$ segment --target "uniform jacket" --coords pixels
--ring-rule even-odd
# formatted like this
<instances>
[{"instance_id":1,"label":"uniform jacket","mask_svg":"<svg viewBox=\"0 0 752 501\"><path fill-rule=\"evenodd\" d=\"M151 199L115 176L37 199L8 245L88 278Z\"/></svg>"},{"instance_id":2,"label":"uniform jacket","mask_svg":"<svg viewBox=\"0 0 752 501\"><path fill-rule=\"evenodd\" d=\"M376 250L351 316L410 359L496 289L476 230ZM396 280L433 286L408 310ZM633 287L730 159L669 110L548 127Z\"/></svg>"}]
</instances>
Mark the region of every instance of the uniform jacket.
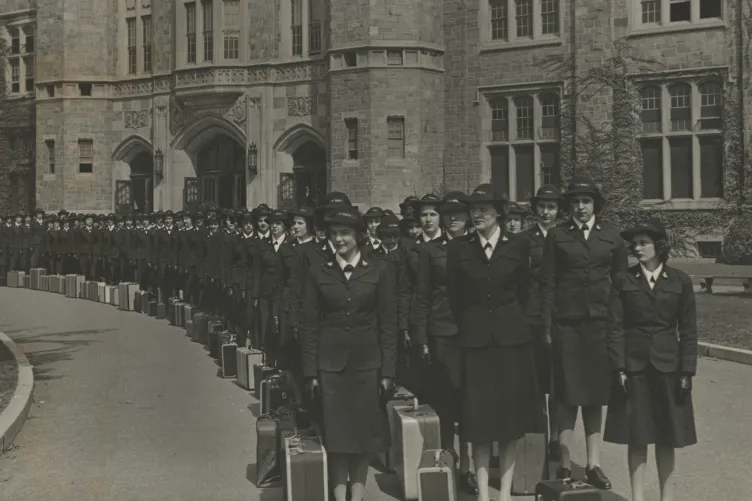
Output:
<instances>
[{"instance_id":1,"label":"uniform jacket","mask_svg":"<svg viewBox=\"0 0 752 501\"><path fill-rule=\"evenodd\" d=\"M111 231L111 244L110 257L113 259L127 259L128 253L129 237L127 229L123 228Z\"/></svg>"},{"instance_id":2,"label":"uniform jacket","mask_svg":"<svg viewBox=\"0 0 752 501\"><path fill-rule=\"evenodd\" d=\"M448 245L450 241L445 235L440 238L418 246L419 254L415 294L415 300L411 313L411 324L415 329L412 339L418 344L428 344L428 335L443 337L455 336L459 331L450 308L447 293L447 283L446 274ZM458 237L467 241L469 236Z\"/></svg>"},{"instance_id":3,"label":"uniform jacket","mask_svg":"<svg viewBox=\"0 0 752 501\"><path fill-rule=\"evenodd\" d=\"M544 245L543 261L540 273L542 300L542 318L544 326L550 327L553 320L571 321L589 318L606 320L608 305L608 297L613 277L628 268L628 255L627 248L616 227L596 217L594 227L590 230L587 241L573 220L550 229Z\"/></svg>"},{"instance_id":4,"label":"uniform jacket","mask_svg":"<svg viewBox=\"0 0 752 501\"><path fill-rule=\"evenodd\" d=\"M254 238L255 234L248 236L241 234L235 244L239 247L238 254L240 257L240 279L239 286L240 290L245 291L247 296L255 299L259 297L259 292L261 272L260 245L260 239Z\"/></svg>"},{"instance_id":5,"label":"uniform jacket","mask_svg":"<svg viewBox=\"0 0 752 501\"><path fill-rule=\"evenodd\" d=\"M160 263L173 265L175 260L175 255L173 247L174 241L177 237L178 229L174 226L169 229L165 227L156 231L156 247L157 259Z\"/></svg>"},{"instance_id":6,"label":"uniform jacket","mask_svg":"<svg viewBox=\"0 0 752 501\"><path fill-rule=\"evenodd\" d=\"M379 369L382 377L394 377L396 368L397 335L395 306L391 276L384 261L372 261L362 258L348 281L335 259L312 268L308 271L304 293L301 329L303 372L305 377L317 376L319 371L338 372L348 367L358 370Z\"/></svg>"},{"instance_id":7,"label":"uniform jacket","mask_svg":"<svg viewBox=\"0 0 752 501\"><path fill-rule=\"evenodd\" d=\"M278 281L281 274L279 261L272 244L270 240L258 238L258 253L260 273L258 280L258 291L259 297L265 297L273 300Z\"/></svg>"},{"instance_id":8,"label":"uniform jacket","mask_svg":"<svg viewBox=\"0 0 752 501\"><path fill-rule=\"evenodd\" d=\"M485 347L495 343L502 346L512 346L532 341L525 309L529 296L530 278L529 259L529 239L517 235L507 234L501 234L489 260L476 234L464 239L456 239L449 242L447 254L446 288L450 307L459 329L458 343L465 347Z\"/></svg>"},{"instance_id":9,"label":"uniform jacket","mask_svg":"<svg viewBox=\"0 0 752 501\"><path fill-rule=\"evenodd\" d=\"M151 237L148 230L142 229L135 232L133 239L133 259L138 260L144 260L149 261L149 256L151 248Z\"/></svg>"},{"instance_id":10,"label":"uniform jacket","mask_svg":"<svg viewBox=\"0 0 752 501\"><path fill-rule=\"evenodd\" d=\"M545 237L537 224L521 234L530 240L530 261L531 277L530 296L527 305L526 313L532 317L540 317L542 310L542 293L541 270L543 259L543 254L545 241Z\"/></svg>"},{"instance_id":11,"label":"uniform jacket","mask_svg":"<svg viewBox=\"0 0 752 501\"><path fill-rule=\"evenodd\" d=\"M691 279L682 271L664 265L652 291L639 265L634 266L616 275L611 288L608 313L608 351L614 368L631 372L644 370L649 364L661 372L680 372L695 375L698 355L695 296Z\"/></svg>"},{"instance_id":12,"label":"uniform jacket","mask_svg":"<svg viewBox=\"0 0 752 501\"><path fill-rule=\"evenodd\" d=\"M32 228L32 245L35 247L41 247L43 244L47 233L46 230L46 223L39 223L35 218L32 222L31 230Z\"/></svg>"},{"instance_id":13,"label":"uniform jacket","mask_svg":"<svg viewBox=\"0 0 752 501\"><path fill-rule=\"evenodd\" d=\"M76 254L81 255L88 255L93 254L97 236L94 229L89 229L86 227L81 227L75 235L75 246Z\"/></svg>"},{"instance_id":14,"label":"uniform jacket","mask_svg":"<svg viewBox=\"0 0 752 501\"><path fill-rule=\"evenodd\" d=\"M9 226L4 223L0 226L0 263L4 266L8 266L10 262L10 254L13 246L12 243L13 235L12 226Z\"/></svg>"},{"instance_id":15,"label":"uniform jacket","mask_svg":"<svg viewBox=\"0 0 752 501\"><path fill-rule=\"evenodd\" d=\"M178 264L183 267L195 267L198 263L198 249L201 236L199 231L194 226L193 228L179 232L179 243Z\"/></svg>"},{"instance_id":16,"label":"uniform jacket","mask_svg":"<svg viewBox=\"0 0 752 501\"><path fill-rule=\"evenodd\" d=\"M221 258L222 242L223 236L221 232L209 233L203 241L203 257L201 267L201 277L208 278L217 281L221 281Z\"/></svg>"}]
</instances>

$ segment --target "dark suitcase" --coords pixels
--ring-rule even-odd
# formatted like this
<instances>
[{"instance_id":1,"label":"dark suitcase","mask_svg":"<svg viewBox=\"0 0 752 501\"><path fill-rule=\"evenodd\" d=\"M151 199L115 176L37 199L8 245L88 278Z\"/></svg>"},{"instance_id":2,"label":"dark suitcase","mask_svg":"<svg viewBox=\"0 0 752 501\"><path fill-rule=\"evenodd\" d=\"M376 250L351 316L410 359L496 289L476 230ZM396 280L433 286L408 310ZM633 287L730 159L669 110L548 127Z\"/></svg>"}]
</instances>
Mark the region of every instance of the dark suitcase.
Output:
<instances>
[{"instance_id":1,"label":"dark suitcase","mask_svg":"<svg viewBox=\"0 0 752 501\"><path fill-rule=\"evenodd\" d=\"M294 435L285 439L284 449L283 484L283 495L285 501L328 501L329 495L327 454L321 439L314 436Z\"/></svg>"},{"instance_id":2,"label":"dark suitcase","mask_svg":"<svg viewBox=\"0 0 752 501\"><path fill-rule=\"evenodd\" d=\"M280 427L286 430L294 429L295 425L294 415L292 411L288 409L284 409L279 413L271 413L260 416L256 422L257 438L256 463L256 469L257 487L264 487L272 485L275 481L279 481L279 459L278 430Z\"/></svg>"},{"instance_id":3,"label":"dark suitcase","mask_svg":"<svg viewBox=\"0 0 752 501\"><path fill-rule=\"evenodd\" d=\"M221 356L221 349L222 345L229 341L231 334L227 331L220 331L210 331L209 336L209 353L212 358L219 360Z\"/></svg>"},{"instance_id":4,"label":"dark suitcase","mask_svg":"<svg viewBox=\"0 0 752 501\"><path fill-rule=\"evenodd\" d=\"M157 306L156 318L160 320L162 320L166 319L167 312L166 309L166 304L164 303L158 303Z\"/></svg>"},{"instance_id":5,"label":"dark suitcase","mask_svg":"<svg viewBox=\"0 0 752 501\"><path fill-rule=\"evenodd\" d=\"M167 308L167 317L169 325L177 326L179 319L177 310L181 300L174 298L170 298L166 304Z\"/></svg>"},{"instance_id":6,"label":"dark suitcase","mask_svg":"<svg viewBox=\"0 0 752 501\"><path fill-rule=\"evenodd\" d=\"M266 378L279 372L277 369L267 365L263 363L259 364L255 364L253 367L253 390L254 396L257 400L261 400L261 384Z\"/></svg>"},{"instance_id":7,"label":"dark suitcase","mask_svg":"<svg viewBox=\"0 0 752 501\"><path fill-rule=\"evenodd\" d=\"M457 486L455 481L456 475L456 468L454 456L448 450L442 450L437 449L424 451L417 471L418 479L418 497L419 501L457 501L458 497Z\"/></svg>"},{"instance_id":8,"label":"dark suitcase","mask_svg":"<svg viewBox=\"0 0 752 501\"><path fill-rule=\"evenodd\" d=\"M260 399L261 405L261 413L265 413L277 410L281 407L288 406L293 403L291 389L287 380L284 374L274 374L264 379L261 383Z\"/></svg>"},{"instance_id":9,"label":"dark suitcase","mask_svg":"<svg viewBox=\"0 0 752 501\"><path fill-rule=\"evenodd\" d=\"M232 378L237 376L237 344L233 342L227 343L221 345L221 358L222 378Z\"/></svg>"},{"instance_id":10,"label":"dark suitcase","mask_svg":"<svg viewBox=\"0 0 752 501\"><path fill-rule=\"evenodd\" d=\"M195 340L204 345L208 344L208 340L209 324L210 318L206 313L202 313L195 316L194 325L195 325L197 337Z\"/></svg>"},{"instance_id":11,"label":"dark suitcase","mask_svg":"<svg viewBox=\"0 0 752 501\"><path fill-rule=\"evenodd\" d=\"M158 305L156 301L152 300L148 302L148 315L152 317L157 317L158 309Z\"/></svg>"},{"instance_id":12,"label":"dark suitcase","mask_svg":"<svg viewBox=\"0 0 752 501\"><path fill-rule=\"evenodd\" d=\"M560 480L553 480L539 483L536 487L535 493L537 501L602 501L602 495L601 491L590 485L582 481Z\"/></svg>"},{"instance_id":13,"label":"dark suitcase","mask_svg":"<svg viewBox=\"0 0 752 501\"><path fill-rule=\"evenodd\" d=\"M192 321L188 321L185 325L186 332L189 338L190 337L193 341L195 334L195 329L194 325Z\"/></svg>"}]
</instances>

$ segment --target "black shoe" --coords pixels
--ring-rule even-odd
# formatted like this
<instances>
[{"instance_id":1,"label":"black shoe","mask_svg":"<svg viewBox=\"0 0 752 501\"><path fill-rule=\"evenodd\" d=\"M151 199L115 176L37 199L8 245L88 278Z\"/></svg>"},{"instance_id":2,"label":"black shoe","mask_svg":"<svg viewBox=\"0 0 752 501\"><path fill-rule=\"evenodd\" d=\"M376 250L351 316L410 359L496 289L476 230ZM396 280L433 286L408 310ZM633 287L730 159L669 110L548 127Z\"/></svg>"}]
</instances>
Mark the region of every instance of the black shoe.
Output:
<instances>
[{"instance_id":1,"label":"black shoe","mask_svg":"<svg viewBox=\"0 0 752 501\"><path fill-rule=\"evenodd\" d=\"M474 473L469 472L459 474L459 486L462 491L468 494L473 495L478 495L479 491L476 477Z\"/></svg>"},{"instance_id":2,"label":"black shoe","mask_svg":"<svg viewBox=\"0 0 752 501\"><path fill-rule=\"evenodd\" d=\"M572 476L572 472L571 469L559 466L556 471L556 479L559 480L571 480Z\"/></svg>"},{"instance_id":3,"label":"black shoe","mask_svg":"<svg viewBox=\"0 0 752 501\"><path fill-rule=\"evenodd\" d=\"M589 484L599 489L606 490L610 490L612 486L610 481L603 471L600 466L596 466L586 470L586 479Z\"/></svg>"},{"instance_id":4,"label":"black shoe","mask_svg":"<svg viewBox=\"0 0 752 501\"><path fill-rule=\"evenodd\" d=\"M560 443L557 441L551 441L549 444L549 461L560 462Z\"/></svg>"}]
</instances>

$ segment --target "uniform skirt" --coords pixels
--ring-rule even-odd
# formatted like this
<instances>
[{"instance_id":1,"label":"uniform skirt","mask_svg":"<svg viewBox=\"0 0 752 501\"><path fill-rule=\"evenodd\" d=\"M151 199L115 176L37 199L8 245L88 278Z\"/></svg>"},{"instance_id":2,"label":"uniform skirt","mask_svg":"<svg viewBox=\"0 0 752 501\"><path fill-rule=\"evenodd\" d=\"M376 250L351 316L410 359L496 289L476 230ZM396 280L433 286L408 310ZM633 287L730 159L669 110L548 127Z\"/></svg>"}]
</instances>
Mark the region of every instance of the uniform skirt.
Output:
<instances>
[{"instance_id":1,"label":"uniform skirt","mask_svg":"<svg viewBox=\"0 0 752 501\"><path fill-rule=\"evenodd\" d=\"M457 343L455 338L449 337L443 337L429 336L429 348L431 356L431 363L427 365L421 362L419 398L435 408L442 418L451 419L452 423L460 420L463 352L461 347Z\"/></svg>"},{"instance_id":2,"label":"uniform skirt","mask_svg":"<svg viewBox=\"0 0 752 501\"><path fill-rule=\"evenodd\" d=\"M628 374L628 395L615 388L609 403L604 436L604 440L611 443L639 445L656 444L679 448L695 444L697 440L693 407L691 396L681 403L677 402L677 389L680 377L679 372L663 373L649 366L645 371Z\"/></svg>"},{"instance_id":3,"label":"uniform skirt","mask_svg":"<svg viewBox=\"0 0 752 501\"><path fill-rule=\"evenodd\" d=\"M330 453L363 454L378 454L386 451L389 446L389 434L386 413L381 407L378 391L379 373L377 369L360 371L347 367L342 372L320 372L321 396L321 408L323 419L323 433L326 450Z\"/></svg>"},{"instance_id":4,"label":"uniform skirt","mask_svg":"<svg viewBox=\"0 0 752 501\"><path fill-rule=\"evenodd\" d=\"M606 347L606 319L585 319L571 322L557 322L554 327L553 344L554 393L557 400L567 406L602 406L608 404L613 377Z\"/></svg>"},{"instance_id":5,"label":"uniform skirt","mask_svg":"<svg viewBox=\"0 0 752 501\"><path fill-rule=\"evenodd\" d=\"M536 365L538 372L538 378L541 391L547 394L551 394L552 366L552 360L551 347L544 342L544 329L540 317L534 317L530 316L528 319L532 336L535 344L535 351Z\"/></svg>"},{"instance_id":6,"label":"uniform skirt","mask_svg":"<svg viewBox=\"0 0 752 501\"><path fill-rule=\"evenodd\" d=\"M505 347L495 345L479 348L463 348L463 365L464 395L461 414L461 425L463 437L470 442L479 443L495 441L506 442L518 439L528 433L542 433L545 429L545 399L540 390L535 362L534 343L526 343L515 346Z\"/></svg>"}]
</instances>

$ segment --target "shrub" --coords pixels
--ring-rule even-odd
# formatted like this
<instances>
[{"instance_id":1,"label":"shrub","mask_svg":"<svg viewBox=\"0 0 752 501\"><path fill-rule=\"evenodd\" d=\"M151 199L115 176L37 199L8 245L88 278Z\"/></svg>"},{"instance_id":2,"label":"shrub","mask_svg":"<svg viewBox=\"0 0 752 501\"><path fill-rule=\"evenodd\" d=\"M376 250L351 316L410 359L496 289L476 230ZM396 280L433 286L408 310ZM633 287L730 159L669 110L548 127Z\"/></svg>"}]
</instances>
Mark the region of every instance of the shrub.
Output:
<instances>
[{"instance_id":1,"label":"shrub","mask_svg":"<svg viewBox=\"0 0 752 501\"><path fill-rule=\"evenodd\" d=\"M737 215L731 223L723 242L723 251L724 261L728 264L752 264L752 213L743 213Z\"/></svg>"}]
</instances>

